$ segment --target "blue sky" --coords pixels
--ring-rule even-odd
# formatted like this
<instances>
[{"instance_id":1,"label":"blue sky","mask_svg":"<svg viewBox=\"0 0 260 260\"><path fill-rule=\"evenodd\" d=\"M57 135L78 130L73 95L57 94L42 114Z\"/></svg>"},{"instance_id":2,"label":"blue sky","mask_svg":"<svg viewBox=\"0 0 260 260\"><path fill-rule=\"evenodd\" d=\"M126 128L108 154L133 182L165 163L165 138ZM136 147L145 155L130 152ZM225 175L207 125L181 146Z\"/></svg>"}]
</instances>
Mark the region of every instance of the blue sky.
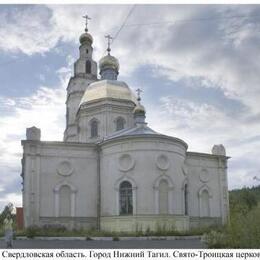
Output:
<instances>
[{"instance_id":1,"label":"blue sky","mask_svg":"<svg viewBox=\"0 0 260 260\"><path fill-rule=\"evenodd\" d=\"M120 72L119 79L126 81L133 90L139 88L143 90L142 101L147 111L147 121L150 127L159 132L181 138L189 144L189 151L210 152L214 144L224 144L228 155L232 157L229 162L229 189L260 184L252 178L260 175L259 151L260 147L260 50L260 5L136 5L125 26L112 45L112 54L120 60ZM17 206L21 205L21 166L22 150L20 141L25 138L25 129L34 125L42 129L42 140L62 140L65 123L65 106L66 88L69 78L72 74L73 63L78 57L78 39L84 28L83 16L86 12L92 19L89 25L89 30L94 39L94 58L97 62L102 56L106 48L105 34L115 34L133 5L0 5L0 116L0 209L9 202L14 202Z\"/></svg>"}]
</instances>

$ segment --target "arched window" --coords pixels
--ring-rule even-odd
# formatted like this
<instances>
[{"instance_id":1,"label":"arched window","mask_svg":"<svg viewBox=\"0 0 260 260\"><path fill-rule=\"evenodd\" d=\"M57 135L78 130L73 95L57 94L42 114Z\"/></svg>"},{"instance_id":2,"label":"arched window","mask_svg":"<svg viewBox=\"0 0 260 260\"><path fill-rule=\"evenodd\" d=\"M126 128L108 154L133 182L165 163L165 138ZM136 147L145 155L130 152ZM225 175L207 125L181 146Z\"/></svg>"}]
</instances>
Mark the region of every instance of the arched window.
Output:
<instances>
[{"instance_id":1,"label":"arched window","mask_svg":"<svg viewBox=\"0 0 260 260\"><path fill-rule=\"evenodd\" d=\"M97 120L93 120L91 123L91 137L94 138L98 136L98 124Z\"/></svg>"},{"instance_id":2,"label":"arched window","mask_svg":"<svg viewBox=\"0 0 260 260\"><path fill-rule=\"evenodd\" d=\"M185 184L184 187L184 214L187 215L188 215L188 184Z\"/></svg>"},{"instance_id":3,"label":"arched window","mask_svg":"<svg viewBox=\"0 0 260 260\"><path fill-rule=\"evenodd\" d=\"M120 211L120 215L132 215L133 213L133 196L132 185L131 183L127 181L123 181L120 185L119 190L119 195Z\"/></svg>"},{"instance_id":4,"label":"arched window","mask_svg":"<svg viewBox=\"0 0 260 260\"><path fill-rule=\"evenodd\" d=\"M124 118L120 117L119 116L116 120L116 131L118 131L124 129L124 126L125 122Z\"/></svg>"},{"instance_id":5,"label":"arched window","mask_svg":"<svg viewBox=\"0 0 260 260\"><path fill-rule=\"evenodd\" d=\"M209 200L209 194L207 190L203 190L201 193L200 197L201 203L201 217L209 217L210 215Z\"/></svg>"},{"instance_id":6,"label":"arched window","mask_svg":"<svg viewBox=\"0 0 260 260\"><path fill-rule=\"evenodd\" d=\"M91 73L91 63L88 59L86 62L86 73L89 74Z\"/></svg>"},{"instance_id":7,"label":"arched window","mask_svg":"<svg viewBox=\"0 0 260 260\"><path fill-rule=\"evenodd\" d=\"M163 179L162 179L159 184L159 213L162 214L168 214L168 184L167 180Z\"/></svg>"},{"instance_id":8,"label":"arched window","mask_svg":"<svg viewBox=\"0 0 260 260\"><path fill-rule=\"evenodd\" d=\"M67 185L62 185L59 191L59 201L60 199L59 208L59 216L62 217L70 217L71 215L71 190L69 186Z\"/></svg>"}]
</instances>

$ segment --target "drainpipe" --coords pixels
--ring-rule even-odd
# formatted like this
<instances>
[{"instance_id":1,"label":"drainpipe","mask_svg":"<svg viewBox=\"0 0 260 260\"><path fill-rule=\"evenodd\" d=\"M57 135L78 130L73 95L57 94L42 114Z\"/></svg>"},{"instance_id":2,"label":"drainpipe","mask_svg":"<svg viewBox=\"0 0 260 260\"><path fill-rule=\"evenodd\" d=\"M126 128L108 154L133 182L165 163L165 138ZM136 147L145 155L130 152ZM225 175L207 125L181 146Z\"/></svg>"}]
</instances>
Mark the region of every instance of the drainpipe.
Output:
<instances>
[{"instance_id":1,"label":"drainpipe","mask_svg":"<svg viewBox=\"0 0 260 260\"><path fill-rule=\"evenodd\" d=\"M99 144L97 144L97 230L100 231L100 224L101 208L101 188L100 171L100 155L101 149Z\"/></svg>"}]
</instances>

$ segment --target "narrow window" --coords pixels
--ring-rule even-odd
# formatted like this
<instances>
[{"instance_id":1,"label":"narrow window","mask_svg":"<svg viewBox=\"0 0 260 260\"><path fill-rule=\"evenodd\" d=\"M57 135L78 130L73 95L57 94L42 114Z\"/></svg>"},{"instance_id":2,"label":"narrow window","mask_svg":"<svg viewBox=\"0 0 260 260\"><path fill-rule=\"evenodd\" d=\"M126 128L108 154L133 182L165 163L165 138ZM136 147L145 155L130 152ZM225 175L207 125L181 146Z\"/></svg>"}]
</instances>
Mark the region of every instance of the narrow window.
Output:
<instances>
[{"instance_id":1,"label":"narrow window","mask_svg":"<svg viewBox=\"0 0 260 260\"><path fill-rule=\"evenodd\" d=\"M188 215L188 186L186 183L184 186L184 214L187 215Z\"/></svg>"},{"instance_id":2,"label":"narrow window","mask_svg":"<svg viewBox=\"0 0 260 260\"><path fill-rule=\"evenodd\" d=\"M89 74L91 73L91 63L88 59L86 62L86 73Z\"/></svg>"},{"instance_id":3,"label":"narrow window","mask_svg":"<svg viewBox=\"0 0 260 260\"><path fill-rule=\"evenodd\" d=\"M161 180L159 184L159 213L162 214L168 214L168 182L165 180Z\"/></svg>"},{"instance_id":4,"label":"narrow window","mask_svg":"<svg viewBox=\"0 0 260 260\"><path fill-rule=\"evenodd\" d=\"M203 190L201 194L201 216L204 217L208 217L210 216L209 201L209 194L207 190Z\"/></svg>"},{"instance_id":5,"label":"narrow window","mask_svg":"<svg viewBox=\"0 0 260 260\"><path fill-rule=\"evenodd\" d=\"M119 200L120 206L120 215L132 215L133 213L133 205L132 200L133 202L133 196L132 187L131 183L127 181L123 181L120 185L119 192L119 196L120 196Z\"/></svg>"},{"instance_id":6,"label":"narrow window","mask_svg":"<svg viewBox=\"0 0 260 260\"><path fill-rule=\"evenodd\" d=\"M124 126L125 122L124 118L120 117L119 116L116 120L116 131L118 131L124 129Z\"/></svg>"},{"instance_id":7,"label":"narrow window","mask_svg":"<svg viewBox=\"0 0 260 260\"><path fill-rule=\"evenodd\" d=\"M98 136L98 122L95 120L94 119L91 123L91 137L94 138Z\"/></svg>"},{"instance_id":8,"label":"narrow window","mask_svg":"<svg viewBox=\"0 0 260 260\"><path fill-rule=\"evenodd\" d=\"M71 215L71 190L69 186L68 185L64 185L60 188L59 193L59 199L60 203L59 214L60 217L70 217Z\"/></svg>"}]
</instances>

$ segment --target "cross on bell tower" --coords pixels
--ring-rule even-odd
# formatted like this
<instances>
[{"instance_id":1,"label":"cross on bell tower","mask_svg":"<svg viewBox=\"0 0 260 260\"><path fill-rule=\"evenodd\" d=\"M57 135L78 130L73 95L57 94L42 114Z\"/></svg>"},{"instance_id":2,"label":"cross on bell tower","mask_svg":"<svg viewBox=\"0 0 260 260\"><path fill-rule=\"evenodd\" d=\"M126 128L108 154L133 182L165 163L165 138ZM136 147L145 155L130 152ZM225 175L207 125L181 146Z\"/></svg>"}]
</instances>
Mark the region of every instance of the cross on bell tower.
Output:
<instances>
[{"instance_id":1,"label":"cross on bell tower","mask_svg":"<svg viewBox=\"0 0 260 260\"><path fill-rule=\"evenodd\" d=\"M92 20L91 19L87 14L84 16L82 17L86 19L86 24L85 22L86 27L85 28L85 32L88 32L88 27L87 29L88 24L88 20Z\"/></svg>"},{"instance_id":2,"label":"cross on bell tower","mask_svg":"<svg viewBox=\"0 0 260 260\"><path fill-rule=\"evenodd\" d=\"M108 35L105 36L105 39L106 37L108 41L108 45L107 52L108 50L108 55L110 55L111 48L110 48L113 37L112 36L108 34Z\"/></svg>"}]
</instances>

